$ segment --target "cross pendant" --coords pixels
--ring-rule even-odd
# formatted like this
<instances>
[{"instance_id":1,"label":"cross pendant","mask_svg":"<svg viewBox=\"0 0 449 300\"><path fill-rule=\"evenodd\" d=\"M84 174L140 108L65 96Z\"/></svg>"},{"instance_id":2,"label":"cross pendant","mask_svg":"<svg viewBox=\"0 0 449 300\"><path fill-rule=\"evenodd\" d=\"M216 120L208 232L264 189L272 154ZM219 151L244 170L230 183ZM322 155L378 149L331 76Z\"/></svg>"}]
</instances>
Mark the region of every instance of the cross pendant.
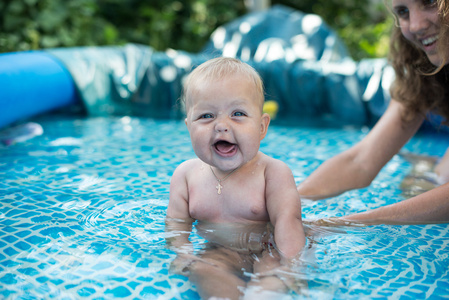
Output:
<instances>
[{"instance_id":1,"label":"cross pendant","mask_svg":"<svg viewBox=\"0 0 449 300\"><path fill-rule=\"evenodd\" d=\"M220 184L220 183L219 181L216 187L218 195L219 194L221 194L221 190L223 186Z\"/></svg>"}]
</instances>

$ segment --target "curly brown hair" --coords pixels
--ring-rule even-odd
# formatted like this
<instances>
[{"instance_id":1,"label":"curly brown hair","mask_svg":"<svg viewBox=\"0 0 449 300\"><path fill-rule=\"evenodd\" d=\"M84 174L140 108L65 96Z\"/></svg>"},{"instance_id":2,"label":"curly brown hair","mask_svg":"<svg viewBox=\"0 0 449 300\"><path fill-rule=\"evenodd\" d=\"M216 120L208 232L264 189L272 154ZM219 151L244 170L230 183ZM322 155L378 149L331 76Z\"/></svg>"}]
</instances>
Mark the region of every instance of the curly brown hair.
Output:
<instances>
[{"instance_id":1,"label":"curly brown hair","mask_svg":"<svg viewBox=\"0 0 449 300\"><path fill-rule=\"evenodd\" d=\"M445 119L444 124L449 124L449 100L448 95L449 85L449 81L446 75L448 67L447 66L448 48L443 46L448 44L449 37L448 26L448 5L445 0L438 0L440 24L441 24L438 45L438 50L443 62L440 67L435 67L429 60L424 52L416 47L403 36L399 27L395 25L391 35L389 60L395 71L396 77L394 82L390 90L392 98L402 103L406 109L402 117L405 123L411 120L418 115L425 115L429 112L437 113Z\"/></svg>"}]
</instances>

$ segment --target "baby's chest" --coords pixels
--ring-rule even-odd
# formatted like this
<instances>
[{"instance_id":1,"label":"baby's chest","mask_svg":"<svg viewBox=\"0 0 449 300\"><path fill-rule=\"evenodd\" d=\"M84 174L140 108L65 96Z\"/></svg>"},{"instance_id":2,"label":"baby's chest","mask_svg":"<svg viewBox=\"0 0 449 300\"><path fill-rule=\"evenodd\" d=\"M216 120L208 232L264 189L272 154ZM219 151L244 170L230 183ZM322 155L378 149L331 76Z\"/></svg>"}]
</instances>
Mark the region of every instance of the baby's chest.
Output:
<instances>
[{"instance_id":1,"label":"baby's chest","mask_svg":"<svg viewBox=\"0 0 449 300\"><path fill-rule=\"evenodd\" d=\"M268 213L266 208L265 197L264 193L249 193L246 191L231 190L218 194L218 192L212 193L204 193L201 195L191 195L189 202L189 211L192 218L199 220L215 222L222 221L248 220L261 221L268 221Z\"/></svg>"}]
</instances>

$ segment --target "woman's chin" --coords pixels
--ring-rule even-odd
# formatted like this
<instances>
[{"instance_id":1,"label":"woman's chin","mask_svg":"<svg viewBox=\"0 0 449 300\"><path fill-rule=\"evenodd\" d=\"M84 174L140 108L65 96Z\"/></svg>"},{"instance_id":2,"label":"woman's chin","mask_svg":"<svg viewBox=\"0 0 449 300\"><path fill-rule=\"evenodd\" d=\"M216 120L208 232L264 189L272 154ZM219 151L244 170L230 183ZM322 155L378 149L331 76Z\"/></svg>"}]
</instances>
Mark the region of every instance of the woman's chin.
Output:
<instances>
[{"instance_id":1,"label":"woman's chin","mask_svg":"<svg viewBox=\"0 0 449 300\"><path fill-rule=\"evenodd\" d=\"M442 66L443 62L443 61L437 53L427 53L427 56L429 60L435 67L439 67ZM447 65L449 62L448 58L444 63L444 65Z\"/></svg>"}]
</instances>

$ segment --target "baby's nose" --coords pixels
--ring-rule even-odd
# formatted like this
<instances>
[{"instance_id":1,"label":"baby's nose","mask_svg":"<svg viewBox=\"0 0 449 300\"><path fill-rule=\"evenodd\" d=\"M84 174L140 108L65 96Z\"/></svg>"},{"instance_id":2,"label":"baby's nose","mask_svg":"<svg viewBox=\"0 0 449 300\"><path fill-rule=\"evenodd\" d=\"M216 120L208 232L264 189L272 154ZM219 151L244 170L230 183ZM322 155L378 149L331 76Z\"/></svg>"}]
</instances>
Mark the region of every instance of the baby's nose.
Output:
<instances>
[{"instance_id":1,"label":"baby's nose","mask_svg":"<svg viewBox=\"0 0 449 300\"><path fill-rule=\"evenodd\" d=\"M223 121L219 121L218 123L217 121L215 128L216 132L227 132L229 129L229 127L227 123Z\"/></svg>"}]
</instances>

